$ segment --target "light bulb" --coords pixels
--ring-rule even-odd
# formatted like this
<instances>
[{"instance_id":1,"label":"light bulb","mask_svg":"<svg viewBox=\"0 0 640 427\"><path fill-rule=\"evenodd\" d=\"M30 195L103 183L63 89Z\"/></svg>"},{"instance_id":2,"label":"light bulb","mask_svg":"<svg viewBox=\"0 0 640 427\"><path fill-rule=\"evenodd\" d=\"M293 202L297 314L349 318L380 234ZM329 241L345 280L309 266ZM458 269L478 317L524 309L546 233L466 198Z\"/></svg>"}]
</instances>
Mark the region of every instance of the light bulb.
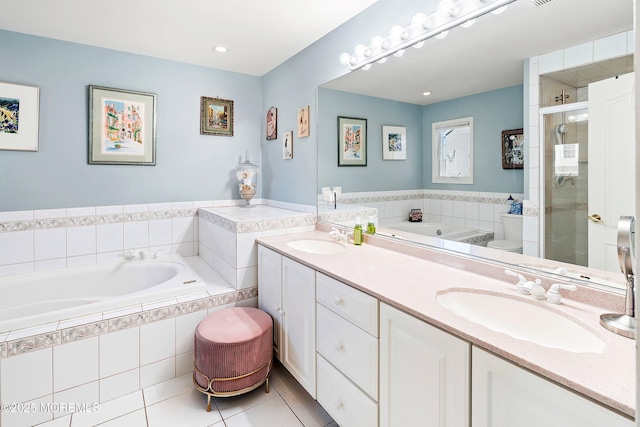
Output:
<instances>
[{"instance_id":1,"label":"light bulb","mask_svg":"<svg viewBox=\"0 0 640 427\"><path fill-rule=\"evenodd\" d=\"M377 62L381 64L386 62L387 61L387 57L382 57L384 58L379 59Z\"/></svg>"},{"instance_id":2,"label":"light bulb","mask_svg":"<svg viewBox=\"0 0 640 427\"><path fill-rule=\"evenodd\" d=\"M391 28L389 33L391 38L397 40L405 40L408 36L407 32L400 26L396 25Z\"/></svg>"},{"instance_id":3,"label":"light bulb","mask_svg":"<svg viewBox=\"0 0 640 427\"><path fill-rule=\"evenodd\" d=\"M359 44L355 46L354 51L355 56L360 57L362 57L364 54L366 48L363 44Z\"/></svg>"},{"instance_id":4,"label":"light bulb","mask_svg":"<svg viewBox=\"0 0 640 427\"><path fill-rule=\"evenodd\" d=\"M428 22L428 18L426 14L422 13L415 14L411 21L411 25L418 27L422 27L427 20Z\"/></svg>"},{"instance_id":5,"label":"light bulb","mask_svg":"<svg viewBox=\"0 0 640 427\"><path fill-rule=\"evenodd\" d=\"M452 0L441 0L437 7L437 10L439 13L449 17L455 17L459 14L459 10L455 4Z\"/></svg>"},{"instance_id":6,"label":"light bulb","mask_svg":"<svg viewBox=\"0 0 640 427\"><path fill-rule=\"evenodd\" d=\"M345 65L349 65L351 57L351 55L350 54L345 52L340 55L339 60L340 64Z\"/></svg>"},{"instance_id":7,"label":"light bulb","mask_svg":"<svg viewBox=\"0 0 640 427\"><path fill-rule=\"evenodd\" d=\"M425 43L425 41L421 41L416 43L411 47L417 48L421 48Z\"/></svg>"},{"instance_id":8,"label":"light bulb","mask_svg":"<svg viewBox=\"0 0 640 427\"><path fill-rule=\"evenodd\" d=\"M500 7L496 9L491 12L493 14L498 15L502 13L506 10L508 5L506 5L501 7Z\"/></svg>"},{"instance_id":9,"label":"light bulb","mask_svg":"<svg viewBox=\"0 0 640 427\"><path fill-rule=\"evenodd\" d=\"M434 36L439 39L443 39L447 36L448 32L448 30L446 31L444 31L436 35Z\"/></svg>"},{"instance_id":10,"label":"light bulb","mask_svg":"<svg viewBox=\"0 0 640 427\"><path fill-rule=\"evenodd\" d=\"M371 68L371 64L367 64L360 69L364 70L365 70L365 71L370 69Z\"/></svg>"},{"instance_id":11,"label":"light bulb","mask_svg":"<svg viewBox=\"0 0 640 427\"><path fill-rule=\"evenodd\" d=\"M393 55L397 57L399 57L403 56L403 55L405 51L404 49L399 49L401 50L396 51Z\"/></svg>"}]
</instances>

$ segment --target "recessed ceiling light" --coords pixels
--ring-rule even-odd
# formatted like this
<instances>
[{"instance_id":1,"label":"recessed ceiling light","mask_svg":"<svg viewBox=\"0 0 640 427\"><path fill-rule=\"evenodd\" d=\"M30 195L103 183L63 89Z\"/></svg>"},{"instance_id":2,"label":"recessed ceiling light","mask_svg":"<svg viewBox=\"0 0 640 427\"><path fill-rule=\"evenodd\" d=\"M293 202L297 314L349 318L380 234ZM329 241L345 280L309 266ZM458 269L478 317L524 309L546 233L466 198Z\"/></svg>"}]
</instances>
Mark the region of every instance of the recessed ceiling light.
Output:
<instances>
[{"instance_id":1,"label":"recessed ceiling light","mask_svg":"<svg viewBox=\"0 0 640 427\"><path fill-rule=\"evenodd\" d=\"M227 52L228 49L226 47L222 46L217 46L214 48L216 52L223 53Z\"/></svg>"},{"instance_id":2,"label":"recessed ceiling light","mask_svg":"<svg viewBox=\"0 0 640 427\"><path fill-rule=\"evenodd\" d=\"M432 92L430 91L427 91L423 92L424 97L425 96L428 96L432 94Z\"/></svg>"}]
</instances>

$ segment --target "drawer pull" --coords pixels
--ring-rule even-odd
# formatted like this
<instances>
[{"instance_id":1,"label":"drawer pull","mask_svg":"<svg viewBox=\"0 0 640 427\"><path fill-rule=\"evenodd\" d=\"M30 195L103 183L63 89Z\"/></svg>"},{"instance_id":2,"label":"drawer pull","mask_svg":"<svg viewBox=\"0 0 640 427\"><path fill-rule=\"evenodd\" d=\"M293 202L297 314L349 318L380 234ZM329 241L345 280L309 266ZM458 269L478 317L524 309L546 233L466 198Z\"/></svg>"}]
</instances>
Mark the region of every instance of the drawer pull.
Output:
<instances>
[{"instance_id":1,"label":"drawer pull","mask_svg":"<svg viewBox=\"0 0 640 427\"><path fill-rule=\"evenodd\" d=\"M337 400L335 403L335 408L339 410L342 409L343 406L343 402L341 400Z\"/></svg>"},{"instance_id":2,"label":"drawer pull","mask_svg":"<svg viewBox=\"0 0 640 427\"><path fill-rule=\"evenodd\" d=\"M334 302L336 306L344 305L342 304L344 303L342 299L342 298L339 297L335 297Z\"/></svg>"},{"instance_id":3,"label":"drawer pull","mask_svg":"<svg viewBox=\"0 0 640 427\"><path fill-rule=\"evenodd\" d=\"M336 351L339 352L343 350L343 346L342 343L336 343L335 346L334 345Z\"/></svg>"}]
</instances>

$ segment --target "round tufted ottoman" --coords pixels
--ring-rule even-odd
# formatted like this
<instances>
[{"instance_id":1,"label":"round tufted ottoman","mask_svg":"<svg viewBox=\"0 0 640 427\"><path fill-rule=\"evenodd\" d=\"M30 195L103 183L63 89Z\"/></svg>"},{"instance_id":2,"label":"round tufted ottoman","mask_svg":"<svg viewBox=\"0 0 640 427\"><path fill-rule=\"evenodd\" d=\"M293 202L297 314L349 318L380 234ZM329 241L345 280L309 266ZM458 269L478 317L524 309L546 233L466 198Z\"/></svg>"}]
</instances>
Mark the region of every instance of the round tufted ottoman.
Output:
<instances>
[{"instance_id":1,"label":"round tufted ottoman","mask_svg":"<svg viewBox=\"0 0 640 427\"><path fill-rule=\"evenodd\" d=\"M266 382L266 393L270 392L268 378L272 366L273 344L273 320L268 314L256 308L236 307L221 310L210 314L199 323L196 329L194 339L194 366L193 381L196 388L208 396L207 411L211 408L211 397L225 397L238 395L252 390Z\"/></svg>"}]
</instances>

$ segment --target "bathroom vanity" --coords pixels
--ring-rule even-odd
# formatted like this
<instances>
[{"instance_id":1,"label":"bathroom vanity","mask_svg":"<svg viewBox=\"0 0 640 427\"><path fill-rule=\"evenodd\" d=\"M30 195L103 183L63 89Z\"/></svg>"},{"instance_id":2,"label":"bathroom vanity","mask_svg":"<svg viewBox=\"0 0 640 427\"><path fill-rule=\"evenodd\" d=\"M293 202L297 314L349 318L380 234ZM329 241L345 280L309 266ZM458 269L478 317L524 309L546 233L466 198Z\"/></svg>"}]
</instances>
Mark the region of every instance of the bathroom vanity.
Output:
<instances>
[{"instance_id":1,"label":"bathroom vanity","mask_svg":"<svg viewBox=\"0 0 640 427\"><path fill-rule=\"evenodd\" d=\"M515 284L499 265L373 237L360 246L331 240L326 232L312 232L259 238L259 306L273 316L276 326L274 337L278 359L341 426L388 426L411 425L422 418L433 425L456 426L621 426L632 427L635 414L635 341L610 333L598 325L599 314L617 309L617 295L590 295L601 291L580 288L581 301L613 301L614 308L592 305L565 297L561 306L517 294ZM486 309L491 312L504 303L504 298L542 312L541 318L520 319L521 311L513 311L513 325L523 321L538 329L534 335L513 339L511 329L501 332L455 313L438 301L450 293L477 294L497 300ZM580 328L594 341L592 346L567 337L567 342L534 338L562 334L566 318L570 327ZM543 323L548 310L551 323Z\"/></svg>"}]
</instances>

